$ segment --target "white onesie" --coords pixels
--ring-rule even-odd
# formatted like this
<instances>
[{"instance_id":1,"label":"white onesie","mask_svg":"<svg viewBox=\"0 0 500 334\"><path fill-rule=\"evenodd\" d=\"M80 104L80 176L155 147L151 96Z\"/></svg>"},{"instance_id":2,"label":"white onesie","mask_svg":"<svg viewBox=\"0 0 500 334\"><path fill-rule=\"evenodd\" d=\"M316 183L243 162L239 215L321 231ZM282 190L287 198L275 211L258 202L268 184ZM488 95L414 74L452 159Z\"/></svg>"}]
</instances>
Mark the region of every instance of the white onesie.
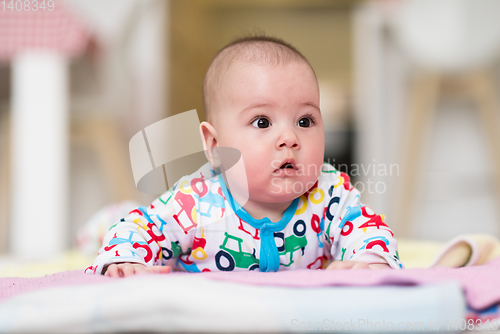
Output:
<instances>
[{"instance_id":1,"label":"white onesie","mask_svg":"<svg viewBox=\"0 0 500 334\"><path fill-rule=\"evenodd\" d=\"M106 265L118 262L133 262L148 265L170 265L179 270L188 272L249 270L272 271L295 269L322 269L331 261L353 260L371 263L387 263L393 268L403 268L397 250L397 242L391 230L383 221L383 216L377 215L367 206L361 205L359 192L351 185L348 176L325 163L317 183L307 192L293 201L279 222L272 223L267 217L256 221L233 199L221 175L214 172L211 165L207 163L191 175L181 178L172 188L157 199L148 207L138 207L114 225L105 236L103 246L93 264L85 272L100 273Z\"/></svg>"}]
</instances>

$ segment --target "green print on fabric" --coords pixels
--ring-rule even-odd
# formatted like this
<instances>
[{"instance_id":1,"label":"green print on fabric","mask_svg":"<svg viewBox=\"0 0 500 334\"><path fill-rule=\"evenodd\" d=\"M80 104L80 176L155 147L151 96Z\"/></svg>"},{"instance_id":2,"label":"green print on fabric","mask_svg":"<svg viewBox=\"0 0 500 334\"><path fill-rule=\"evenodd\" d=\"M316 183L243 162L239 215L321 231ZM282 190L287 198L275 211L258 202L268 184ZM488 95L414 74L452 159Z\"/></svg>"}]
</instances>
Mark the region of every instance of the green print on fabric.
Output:
<instances>
[{"instance_id":1,"label":"green print on fabric","mask_svg":"<svg viewBox=\"0 0 500 334\"><path fill-rule=\"evenodd\" d=\"M324 164L327 164L333 168L332 170L325 170L325 167L322 167L322 172L325 173L332 173L337 174L338 172L332 165L327 162L324 162Z\"/></svg>"},{"instance_id":2,"label":"green print on fabric","mask_svg":"<svg viewBox=\"0 0 500 334\"><path fill-rule=\"evenodd\" d=\"M330 221L326 230L326 232L325 232L327 237L330 235L331 221Z\"/></svg>"},{"instance_id":3,"label":"green print on fabric","mask_svg":"<svg viewBox=\"0 0 500 334\"><path fill-rule=\"evenodd\" d=\"M171 245L171 249L169 249L164 247L160 248L162 249L162 255L165 260L167 260L178 257L181 254L182 250L179 244L179 241L173 242L172 240ZM190 252L190 248L188 251Z\"/></svg>"},{"instance_id":4,"label":"green print on fabric","mask_svg":"<svg viewBox=\"0 0 500 334\"><path fill-rule=\"evenodd\" d=\"M218 269L222 271L232 271L235 267L242 268L247 268L251 270L255 270L259 267L258 262L255 256L255 248L254 250L254 254L247 253L242 251L242 246L243 239L237 237L229 234L225 231L225 238L223 244L218 248L222 249L217 253L215 258L216 264ZM236 241L237 245L237 250L233 249ZM227 244L231 241L234 241L229 244Z\"/></svg>"},{"instance_id":5,"label":"green print on fabric","mask_svg":"<svg viewBox=\"0 0 500 334\"><path fill-rule=\"evenodd\" d=\"M281 263L279 264L288 267L294 262L293 257L293 253L298 250L302 250L302 255L304 255L305 247L307 244L307 239L305 235L306 231L306 223L302 220L298 220L294 225L293 230L293 234L285 238L283 232L278 232L274 234L275 238L280 238L284 241L282 247L278 247L279 255L285 255L290 252L290 258L288 264Z\"/></svg>"},{"instance_id":6,"label":"green print on fabric","mask_svg":"<svg viewBox=\"0 0 500 334\"><path fill-rule=\"evenodd\" d=\"M346 248L342 248L342 254L341 261L345 260L344 259L344 257L346 250Z\"/></svg>"},{"instance_id":7,"label":"green print on fabric","mask_svg":"<svg viewBox=\"0 0 500 334\"><path fill-rule=\"evenodd\" d=\"M173 191L169 190L167 193L169 196L165 202L160 195L159 199L163 204L167 204L168 202L171 198L173 194Z\"/></svg>"},{"instance_id":8,"label":"green print on fabric","mask_svg":"<svg viewBox=\"0 0 500 334\"><path fill-rule=\"evenodd\" d=\"M172 240L171 244L171 248L173 253L173 258L178 257L181 252L181 247L179 246L179 242L173 242Z\"/></svg>"}]
</instances>

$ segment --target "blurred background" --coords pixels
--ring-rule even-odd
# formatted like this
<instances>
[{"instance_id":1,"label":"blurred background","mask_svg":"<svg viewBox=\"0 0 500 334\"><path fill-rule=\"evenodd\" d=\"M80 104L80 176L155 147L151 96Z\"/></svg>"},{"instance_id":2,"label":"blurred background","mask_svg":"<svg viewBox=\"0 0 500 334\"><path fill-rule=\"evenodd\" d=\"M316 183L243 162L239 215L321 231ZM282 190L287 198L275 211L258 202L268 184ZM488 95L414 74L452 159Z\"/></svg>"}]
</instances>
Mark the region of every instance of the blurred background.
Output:
<instances>
[{"instance_id":1,"label":"blurred background","mask_svg":"<svg viewBox=\"0 0 500 334\"><path fill-rule=\"evenodd\" d=\"M362 193L362 201L386 217L386 221L400 238L443 241L464 233L488 233L500 236L500 145L499 90L500 28L494 15L499 12L499 2L494 0L393 0L389 1L329 0L69 0L53 2L52 11L18 10L14 7L0 8L0 234L0 251L5 255L24 258L45 258L76 247L76 234L103 206L128 200L147 205L155 198L136 191L128 154L128 142L132 136L155 121L195 108L203 121L202 82L209 63L219 49L237 37L263 33L281 38L295 46L308 58L318 77L326 137L325 160L351 175L351 180Z\"/></svg>"}]
</instances>

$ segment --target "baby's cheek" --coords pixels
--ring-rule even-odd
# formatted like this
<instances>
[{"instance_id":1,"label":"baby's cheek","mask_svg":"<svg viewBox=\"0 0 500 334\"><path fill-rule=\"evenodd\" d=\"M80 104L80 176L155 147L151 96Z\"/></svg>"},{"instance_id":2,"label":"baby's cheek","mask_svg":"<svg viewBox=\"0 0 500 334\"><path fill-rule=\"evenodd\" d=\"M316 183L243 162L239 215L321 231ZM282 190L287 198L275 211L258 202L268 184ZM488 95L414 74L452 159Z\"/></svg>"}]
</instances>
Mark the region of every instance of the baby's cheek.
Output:
<instances>
[{"instance_id":1,"label":"baby's cheek","mask_svg":"<svg viewBox=\"0 0 500 334\"><path fill-rule=\"evenodd\" d=\"M314 180L315 181L318 179L321 172L323 161L323 157L320 158L322 159L317 159L316 157L313 161L312 157L307 167L304 171L304 176L305 182Z\"/></svg>"}]
</instances>

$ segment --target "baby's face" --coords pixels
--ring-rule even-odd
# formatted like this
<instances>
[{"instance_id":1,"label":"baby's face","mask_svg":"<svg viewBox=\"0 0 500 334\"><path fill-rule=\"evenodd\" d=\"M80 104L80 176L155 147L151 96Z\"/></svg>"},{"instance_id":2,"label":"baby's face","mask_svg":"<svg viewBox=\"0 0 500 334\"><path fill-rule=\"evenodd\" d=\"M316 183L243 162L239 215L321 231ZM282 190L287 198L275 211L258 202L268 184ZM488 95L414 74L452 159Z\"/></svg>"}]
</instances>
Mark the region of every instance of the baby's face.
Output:
<instances>
[{"instance_id":1,"label":"baby's face","mask_svg":"<svg viewBox=\"0 0 500 334\"><path fill-rule=\"evenodd\" d=\"M292 200L306 192L318 179L324 155L324 128L319 106L319 91L317 81L314 74L308 65L302 62L294 62L277 66L267 66L243 63L237 63L232 69L222 94L222 105L216 126L218 146L236 148L241 152L247 176L250 201L269 203L281 203Z\"/></svg>"}]
</instances>

